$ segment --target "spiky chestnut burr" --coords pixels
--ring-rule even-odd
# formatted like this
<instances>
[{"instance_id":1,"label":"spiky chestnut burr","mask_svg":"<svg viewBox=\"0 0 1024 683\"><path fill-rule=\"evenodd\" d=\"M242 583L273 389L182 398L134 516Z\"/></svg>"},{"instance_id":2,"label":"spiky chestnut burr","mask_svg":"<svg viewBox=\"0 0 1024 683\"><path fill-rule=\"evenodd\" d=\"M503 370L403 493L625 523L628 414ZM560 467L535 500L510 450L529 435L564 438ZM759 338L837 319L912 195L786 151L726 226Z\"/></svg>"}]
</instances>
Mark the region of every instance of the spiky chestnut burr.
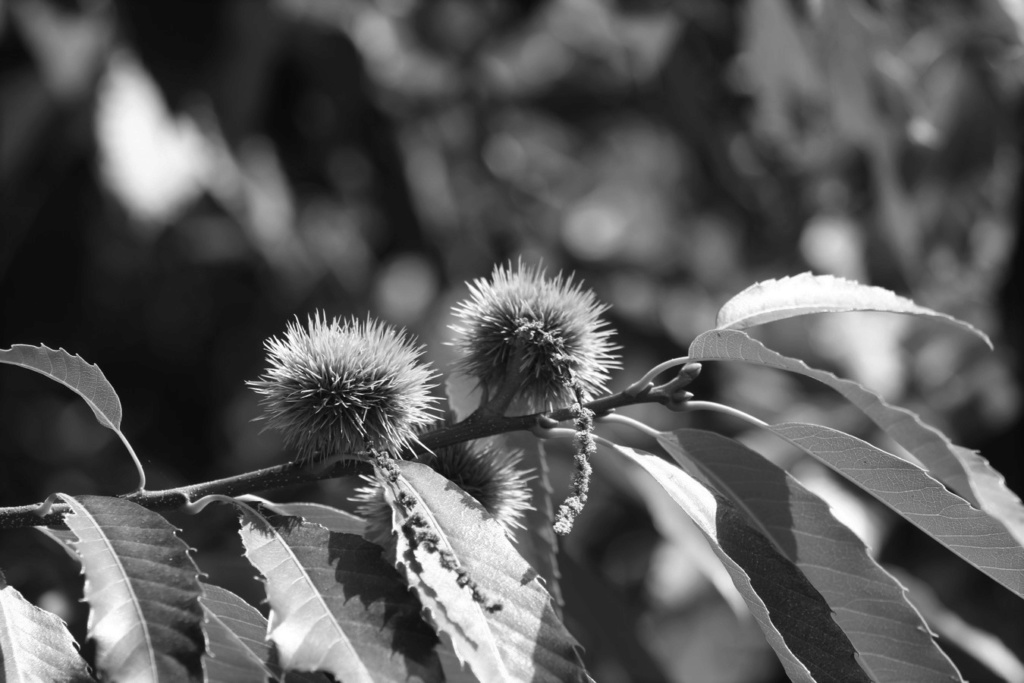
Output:
<instances>
[{"instance_id":1,"label":"spiky chestnut burr","mask_svg":"<svg viewBox=\"0 0 1024 683\"><path fill-rule=\"evenodd\" d=\"M603 392L611 369L617 367L616 346L609 341L612 333L602 315L608 308L571 276L548 277L542 268L524 266L521 261L517 265L497 266L489 279L478 279L469 284L470 296L452 309L459 320L452 328L456 335L453 343L461 353L456 369L477 380L482 390L484 404L495 401L497 410L503 412L531 412L574 401L577 387L587 399Z\"/></svg>"},{"instance_id":2,"label":"spiky chestnut burr","mask_svg":"<svg viewBox=\"0 0 1024 683\"><path fill-rule=\"evenodd\" d=\"M522 452L497 448L491 440L460 443L437 451L436 455L426 457L424 463L455 484L481 504L502 526L511 540L516 528L523 528L522 519L531 506L531 496L529 487L530 473L520 467ZM357 490L353 500L359 503L359 511L368 521L367 538L383 544L390 537L392 530L391 510L385 500L380 483L374 477L364 477L366 484Z\"/></svg>"},{"instance_id":3,"label":"spiky chestnut burr","mask_svg":"<svg viewBox=\"0 0 1024 683\"><path fill-rule=\"evenodd\" d=\"M398 455L413 442L419 429L435 420L434 398L430 393L436 373L420 361L424 349L415 345L404 332L369 318L365 320L328 320L325 314L316 312L303 327L297 318L288 324L283 339L273 337L266 341L268 368L259 379L247 383L260 395L267 427L282 431L286 445L294 450L299 461L318 460L340 454L385 451Z\"/></svg>"}]
</instances>

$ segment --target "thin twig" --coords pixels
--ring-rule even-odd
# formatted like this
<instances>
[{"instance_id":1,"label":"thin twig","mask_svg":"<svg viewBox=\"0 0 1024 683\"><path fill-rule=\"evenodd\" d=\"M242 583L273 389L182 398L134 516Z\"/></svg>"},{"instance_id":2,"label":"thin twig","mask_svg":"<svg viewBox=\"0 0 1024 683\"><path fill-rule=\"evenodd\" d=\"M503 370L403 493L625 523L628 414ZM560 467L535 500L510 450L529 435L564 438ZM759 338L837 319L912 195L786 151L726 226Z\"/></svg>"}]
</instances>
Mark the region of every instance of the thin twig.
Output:
<instances>
[{"instance_id":1,"label":"thin twig","mask_svg":"<svg viewBox=\"0 0 1024 683\"><path fill-rule=\"evenodd\" d=\"M144 490L118 496L151 510L160 511L175 510L209 495L234 496L259 493L289 486L373 472L370 458L345 457L324 465L307 465L294 462L203 483L162 490ZM514 431L529 431L538 426L545 426L574 419L572 406L548 412L510 417L474 414L460 423L423 435L415 448L404 455L411 458L430 451L463 442ZM66 504L55 504L45 515L39 515L40 502L29 505L0 508L0 529L60 524L68 510ZM620 407L643 403L668 403L671 394L656 387L631 396L623 392L608 395L589 402L584 406L599 416Z\"/></svg>"}]
</instances>

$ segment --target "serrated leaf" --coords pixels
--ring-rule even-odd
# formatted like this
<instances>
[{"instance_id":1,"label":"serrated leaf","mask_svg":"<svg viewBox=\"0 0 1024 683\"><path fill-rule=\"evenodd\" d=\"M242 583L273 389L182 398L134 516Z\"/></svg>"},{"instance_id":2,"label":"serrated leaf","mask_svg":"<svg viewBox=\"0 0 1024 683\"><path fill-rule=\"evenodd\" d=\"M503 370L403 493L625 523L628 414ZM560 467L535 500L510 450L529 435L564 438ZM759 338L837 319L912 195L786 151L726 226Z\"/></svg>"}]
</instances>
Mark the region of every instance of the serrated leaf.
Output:
<instances>
[{"instance_id":1,"label":"serrated leaf","mask_svg":"<svg viewBox=\"0 0 1024 683\"><path fill-rule=\"evenodd\" d=\"M798 567L834 610L834 617L860 655L862 665L874 681L898 683L913 681L962 681L958 671L929 634L928 627L911 604L902 585L873 560L862 542L849 528L837 521L826 503L777 466L736 441L714 433L699 430L683 429L659 435L659 442L683 469L699 479L705 479L720 493L727 497L774 546L776 550Z\"/></svg>"},{"instance_id":2,"label":"serrated leaf","mask_svg":"<svg viewBox=\"0 0 1024 683\"><path fill-rule=\"evenodd\" d=\"M255 681L264 681L273 676L267 664L271 649L265 638L268 622L259 611L234 593L215 585L203 584L201 602L205 616L205 628L208 644L208 652L203 659L207 683L251 683Z\"/></svg>"},{"instance_id":3,"label":"serrated leaf","mask_svg":"<svg viewBox=\"0 0 1024 683\"><path fill-rule=\"evenodd\" d=\"M97 648L97 668L103 677L114 680L146 681L202 681L201 655L206 647L202 630L203 612L199 603L200 587L197 568L186 545L176 534L176 530L160 515L124 499L95 496L71 496L60 494L72 509L64 521L77 538L74 547L81 560L85 577L84 599L90 604L88 631Z\"/></svg>"},{"instance_id":4,"label":"serrated leaf","mask_svg":"<svg viewBox=\"0 0 1024 683\"><path fill-rule=\"evenodd\" d=\"M690 516L708 539L728 571L791 680L798 682L827 681L850 682L871 680L858 665L854 646L833 619L830 606L799 569L778 551L747 517L722 496L676 466L653 455L617 445L618 452L648 472Z\"/></svg>"},{"instance_id":5,"label":"serrated leaf","mask_svg":"<svg viewBox=\"0 0 1024 683\"><path fill-rule=\"evenodd\" d=\"M798 275L755 283L732 298L720 309L716 321L716 329L743 329L766 323L808 314L837 312L872 311L908 314L939 319L956 325L976 335L992 349L992 343L986 334L969 324L953 317L919 305L884 288L866 285L830 275L816 275L806 272Z\"/></svg>"},{"instance_id":6,"label":"serrated leaf","mask_svg":"<svg viewBox=\"0 0 1024 683\"><path fill-rule=\"evenodd\" d=\"M0 571L0 680L10 683L45 681L55 683L81 683L94 681L88 668L64 622L55 615L31 604L14 588L6 583L4 575Z\"/></svg>"},{"instance_id":7,"label":"serrated leaf","mask_svg":"<svg viewBox=\"0 0 1024 683\"><path fill-rule=\"evenodd\" d=\"M921 462L930 474L973 505L982 509L1000 521L1020 543L1024 545L1024 504L1007 486L1001 475L992 468L984 458L972 451L954 445L939 431L927 425L913 412L887 403L881 396L853 381L837 377L833 373L811 368L800 360L779 354L740 331L711 331L696 337L689 350L690 358L695 361L720 360L741 361L798 373L826 384L856 406L895 441Z\"/></svg>"},{"instance_id":8,"label":"serrated leaf","mask_svg":"<svg viewBox=\"0 0 1024 683\"><path fill-rule=\"evenodd\" d=\"M62 349L54 350L45 346L36 346L17 344L8 349L0 350L0 362L19 366L42 374L64 385L82 397L90 407L99 423L120 434L120 425L122 417L122 409L118 396L97 365L88 363L78 355L72 355Z\"/></svg>"},{"instance_id":9,"label":"serrated leaf","mask_svg":"<svg viewBox=\"0 0 1024 683\"><path fill-rule=\"evenodd\" d=\"M383 559L381 547L352 534L331 532L327 528L291 517L268 519L246 508L240 532L247 557L265 578L271 613L269 638L276 644L282 667L302 671L326 671L346 682L404 681L415 675L428 682L441 680L441 669L433 650L437 640L431 629L419 617L420 606L393 568Z\"/></svg>"},{"instance_id":10,"label":"serrated leaf","mask_svg":"<svg viewBox=\"0 0 1024 683\"><path fill-rule=\"evenodd\" d=\"M917 466L846 433L823 426L798 423L780 423L766 428L797 446L879 500L944 546L1017 595L1024 598L1024 548L992 517L946 489L943 485Z\"/></svg>"},{"instance_id":11,"label":"serrated leaf","mask_svg":"<svg viewBox=\"0 0 1024 683\"><path fill-rule=\"evenodd\" d=\"M478 679L492 683L508 681L562 682L588 680L578 656L579 646L555 615L550 597L527 562L518 555L499 524L473 498L427 466L402 461L400 478L385 487L385 495L393 511L396 529L396 563L423 604L425 614L437 630L449 637L460 660L468 665ZM459 570L476 586L476 597L472 585L464 585Z\"/></svg>"}]
</instances>

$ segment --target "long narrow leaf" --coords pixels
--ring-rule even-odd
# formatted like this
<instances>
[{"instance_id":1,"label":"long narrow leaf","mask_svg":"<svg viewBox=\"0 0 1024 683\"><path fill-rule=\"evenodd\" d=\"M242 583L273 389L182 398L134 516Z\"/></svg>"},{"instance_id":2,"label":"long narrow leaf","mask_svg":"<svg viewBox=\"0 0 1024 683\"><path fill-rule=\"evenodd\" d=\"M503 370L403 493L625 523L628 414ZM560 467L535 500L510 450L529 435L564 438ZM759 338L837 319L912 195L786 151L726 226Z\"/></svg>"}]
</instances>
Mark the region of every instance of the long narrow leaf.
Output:
<instances>
[{"instance_id":1,"label":"long narrow leaf","mask_svg":"<svg viewBox=\"0 0 1024 683\"><path fill-rule=\"evenodd\" d=\"M408 583L420 597L425 613L438 631L449 637L460 660L467 663L478 679L492 683L511 681L558 682L588 680L579 658L579 646L555 615L550 596L539 582L537 573L517 553L500 526L477 502L431 468L413 463L400 463L402 476L384 488L400 533L396 535L396 561Z\"/></svg>"},{"instance_id":2,"label":"long narrow leaf","mask_svg":"<svg viewBox=\"0 0 1024 683\"><path fill-rule=\"evenodd\" d=\"M848 638L833 619L831 607L797 567L777 551L770 541L738 510L723 497L676 466L651 454L619 446L615 450L648 472L690 516L708 539L730 574L791 680L798 682L822 681L850 682L870 680L857 663L856 651Z\"/></svg>"},{"instance_id":3,"label":"long narrow leaf","mask_svg":"<svg viewBox=\"0 0 1024 683\"><path fill-rule=\"evenodd\" d=\"M771 541L777 550L799 568L835 611L835 620L858 651L863 666L875 681L897 683L916 681L961 681L960 675L948 657L937 646L920 614L913 608L902 585L873 560L860 538L833 517L829 506L783 470L736 441L711 432L683 429L661 435L658 441L683 469L700 479L704 478L741 510L745 511L750 522Z\"/></svg>"},{"instance_id":4,"label":"long narrow leaf","mask_svg":"<svg viewBox=\"0 0 1024 683\"><path fill-rule=\"evenodd\" d=\"M201 591L197 569L184 542L176 534L176 530L160 515L123 499L94 496L73 497L61 494L73 511L65 517L65 522L77 538L74 548L81 560L85 577L85 599L90 605L88 630L97 647L97 668L106 679L143 682L203 680L201 658L205 645L202 629L203 613L199 601Z\"/></svg>"},{"instance_id":5,"label":"long narrow leaf","mask_svg":"<svg viewBox=\"0 0 1024 683\"><path fill-rule=\"evenodd\" d=\"M81 683L94 681L72 638L63 621L56 616L31 604L14 588L6 583L4 575L0 571L0 680L10 683L37 681L49 681L55 683Z\"/></svg>"},{"instance_id":6,"label":"long narrow leaf","mask_svg":"<svg viewBox=\"0 0 1024 683\"><path fill-rule=\"evenodd\" d=\"M711 331L698 336L690 346L690 358L696 361L719 360L740 361L802 374L825 384L839 393L862 411L892 438L922 463L929 473L959 495L996 518L1012 533L1019 543L1024 544L1024 504L1007 486L1001 475L992 468L984 458L972 451L954 445L939 431L925 424L911 411L888 404L881 396L853 381L840 378L832 373L808 367L803 361L779 354L741 331Z\"/></svg>"},{"instance_id":7,"label":"long narrow leaf","mask_svg":"<svg viewBox=\"0 0 1024 683\"><path fill-rule=\"evenodd\" d=\"M271 649L265 638L267 627L267 621L260 612L234 593L215 585L203 584L201 601L205 615L205 628L208 644L208 653L203 657L207 683L250 683L254 681L264 681L273 676L268 664Z\"/></svg>"},{"instance_id":8,"label":"long narrow leaf","mask_svg":"<svg viewBox=\"0 0 1024 683\"><path fill-rule=\"evenodd\" d=\"M717 315L716 329L743 329L770 322L808 314L832 312L870 311L909 314L933 318L954 324L979 337L991 348L992 344L987 335L969 324L953 317L919 305L884 288L866 285L830 275L817 275L807 272L799 275L764 281L750 286L724 304Z\"/></svg>"},{"instance_id":9,"label":"long narrow leaf","mask_svg":"<svg viewBox=\"0 0 1024 683\"><path fill-rule=\"evenodd\" d=\"M264 575L271 612L269 637L277 647L282 667L302 671L326 671L347 682L404 681L415 675L428 682L441 680L441 668L433 650L438 640L419 616L420 606L396 572L383 558L381 548L352 534L332 532L322 526L291 517L266 518L246 508L240 532L248 560Z\"/></svg>"},{"instance_id":10,"label":"long narrow leaf","mask_svg":"<svg viewBox=\"0 0 1024 683\"><path fill-rule=\"evenodd\" d=\"M767 428L802 449L882 502L944 546L1017 595L1024 598L1024 547L990 516L949 491L925 471L911 463L843 432L822 426L798 423L781 423Z\"/></svg>"}]
</instances>

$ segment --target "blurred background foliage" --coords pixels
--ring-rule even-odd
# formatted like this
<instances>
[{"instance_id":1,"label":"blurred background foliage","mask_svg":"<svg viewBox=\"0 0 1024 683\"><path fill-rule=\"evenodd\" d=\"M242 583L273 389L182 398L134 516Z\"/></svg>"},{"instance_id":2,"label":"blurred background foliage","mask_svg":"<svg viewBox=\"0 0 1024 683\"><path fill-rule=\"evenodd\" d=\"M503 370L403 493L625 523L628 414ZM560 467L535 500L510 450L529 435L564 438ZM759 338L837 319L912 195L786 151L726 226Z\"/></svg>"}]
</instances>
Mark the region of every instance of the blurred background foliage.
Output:
<instances>
[{"instance_id":1,"label":"blurred background foliage","mask_svg":"<svg viewBox=\"0 0 1024 683\"><path fill-rule=\"evenodd\" d=\"M449 366L449 307L498 262L517 258L575 272L606 301L626 359L611 388L619 389L656 362L684 352L726 298L755 281L811 269L881 285L971 322L993 335L994 354L954 330L891 316L827 316L765 328L757 334L776 349L863 382L984 454L1022 490L1020 140L1024 7L1010 0L0 0L0 345L45 342L98 363L123 399L125 431L146 464L153 489L224 476L286 460L277 435L261 433L255 396L243 384L262 372L263 342L295 314L376 315L416 332L441 370ZM782 675L758 630L711 587L718 580L691 526L665 523L638 484L598 459L594 497L561 552L568 625L587 648L590 670L599 681L773 681ZM821 493L882 558L929 584L947 648L972 681L999 680L967 653L976 647L1015 671L1007 652L1024 653L1024 614L1017 599L791 450L730 420L633 409L631 413L665 429L686 424L719 429L757 448ZM0 502L28 504L54 491L115 494L134 486L130 461L81 401L34 373L0 370ZM694 391L774 420L817 421L877 440L866 419L823 387L769 371L724 364L706 368ZM85 632L78 571L58 548L29 530L0 536L0 560L11 584ZM175 517L211 579L258 602L261 591L241 562L229 511L211 511L198 520ZM345 506L351 482L288 493ZM558 496L570 478L566 458L553 446L552 478Z\"/></svg>"}]
</instances>

